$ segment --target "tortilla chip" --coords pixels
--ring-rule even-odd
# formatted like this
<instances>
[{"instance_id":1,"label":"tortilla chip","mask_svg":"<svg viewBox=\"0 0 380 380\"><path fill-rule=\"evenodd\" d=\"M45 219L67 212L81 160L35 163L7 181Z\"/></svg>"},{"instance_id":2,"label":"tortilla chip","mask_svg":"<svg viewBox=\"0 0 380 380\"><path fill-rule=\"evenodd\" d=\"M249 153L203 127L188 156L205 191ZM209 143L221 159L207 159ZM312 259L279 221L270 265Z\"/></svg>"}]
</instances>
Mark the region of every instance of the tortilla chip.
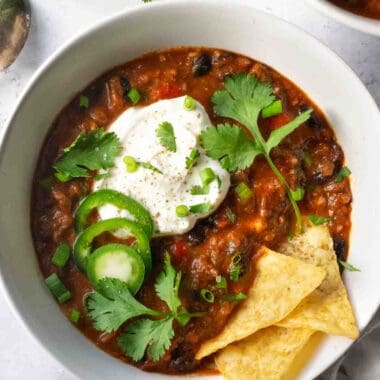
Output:
<instances>
[{"instance_id":1,"label":"tortilla chip","mask_svg":"<svg viewBox=\"0 0 380 380\"><path fill-rule=\"evenodd\" d=\"M196 355L196 359L200 359L211 354L233 342L246 338L259 330L274 324L282 320L308 295L320 285L325 275L325 270L296 259L266 249L256 263L256 278L248 292L246 299L228 321L224 329L219 335L204 343Z\"/></svg>"},{"instance_id":2,"label":"tortilla chip","mask_svg":"<svg viewBox=\"0 0 380 380\"><path fill-rule=\"evenodd\" d=\"M255 379L260 380L278 380L282 378L284 373L289 369L296 356L306 344L314 331L310 329L289 329L273 326L261 330L249 337L226 347L216 356L215 360L217 367L223 375L225 380L251 380Z\"/></svg>"},{"instance_id":3,"label":"tortilla chip","mask_svg":"<svg viewBox=\"0 0 380 380\"><path fill-rule=\"evenodd\" d=\"M347 292L341 278L336 256L333 247L333 243L329 232L327 226L315 226L310 228L303 234L296 237L285 244L281 249L284 254L297 258L307 263L312 264L324 269L326 272L326 276L318 288L298 305L295 310L279 323L275 323L279 326L289 328L308 328L334 335L339 335L354 339L358 337L359 332L357 328L352 308L348 299Z\"/></svg>"}]
</instances>

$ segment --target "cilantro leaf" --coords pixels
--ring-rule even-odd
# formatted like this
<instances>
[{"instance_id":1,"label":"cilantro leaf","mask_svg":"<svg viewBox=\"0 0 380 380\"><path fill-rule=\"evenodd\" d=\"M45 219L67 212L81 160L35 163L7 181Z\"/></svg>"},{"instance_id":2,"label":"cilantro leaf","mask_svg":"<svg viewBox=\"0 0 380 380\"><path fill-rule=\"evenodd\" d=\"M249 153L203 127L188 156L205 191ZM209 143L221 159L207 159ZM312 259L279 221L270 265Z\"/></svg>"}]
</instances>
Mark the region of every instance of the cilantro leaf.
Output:
<instances>
[{"instance_id":1,"label":"cilantro leaf","mask_svg":"<svg viewBox=\"0 0 380 380\"><path fill-rule=\"evenodd\" d=\"M167 303L170 310L173 314L176 314L178 309L182 305L178 295L179 287L181 279L181 272L176 272L171 263L169 254L166 251L164 259L164 267L163 271L159 274L156 280L155 288L156 292L160 299Z\"/></svg>"},{"instance_id":2,"label":"cilantro leaf","mask_svg":"<svg viewBox=\"0 0 380 380\"><path fill-rule=\"evenodd\" d=\"M115 133L107 133L102 129L98 129L85 134L80 134L76 140L68 147L64 151L61 157L53 166L56 171L56 178L67 180L77 177L87 177L90 170L108 169L114 166L114 159L118 156L121 151L120 141Z\"/></svg>"},{"instance_id":3,"label":"cilantro leaf","mask_svg":"<svg viewBox=\"0 0 380 380\"><path fill-rule=\"evenodd\" d=\"M156 130L156 135L159 139L162 146L163 146L167 149L172 152L176 152L176 141L172 124L166 121L160 124Z\"/></svg>"},{"instance_id":4,"label":"cilantro leaf","mask_svg":"<svg viewBox=\"0 0 380 380\"><path fill-rule=\"evenodd\" d=\"M97 286L97 291L89 295L86 300L86 304L89 316L94 322L94 326L97 330L107 332L109 333L115 331L128 319L142 315L150 315L154 316L163 314L146 307L135 299L131 294L126 283L116 279L107 278L100 281Z\"/></svg>"},{"instance_id":5,"label":"cilantro leaf","mask_svg":"<svg viewBox=\"0 0 380 380\"><path fill-rule=\"evenodd\" d=\"M122 351L129 356L135 361L141 360L144 356L146 350L148 355L153 361L159 360L164 355L166 350L170 348L171 340L174 336L173 321L173 317L169 317L164 319L158 320L142 319L128 326L126 332L122 334L118 340L118 344Z\"/></svg>"},{"instance_id":6,"label":"cilantro leaf","mask_svg":"<svg viewBox=\"0 0 380 380\"><path fill-rule=\"evenodd\" d=\"M271 84L266 82L261 82L252 74L235 74L225 79L225 88L214 93L212 97L215 112L218 116L230 118L244 125L251 134L253 141L243 134L239 127L225 124L221 127L217 126L216 130L208 129L202 133L201 138L207 154L212 158L220 160L223 167L231 171L243 170L252 164L257 155L263 154L270 167L285 188L289 199L293 207L297 222L298 229L302 230L301 212L287 182L272 160L269 152L287 136L310 117L310 110L303 113L286 125L271 133L268 142L264 140L258 125L258 119L262 110L272 104L275 98Z\"/></svg>"},{"instance_id":7,"label":"cilantro leaf","mask_svg":"<svg viewBox=\"0 0 380 380\"><path fill-rule=\"evenodd\" d=\"M287 124L279 128L272 131L266 143L267 148L268 152L275 147L279 145L280 142L302 124L308 120L313 110L309 109L298 116Z\"/></svg>"},{"instance_id":8,"label":"cilantro leaf","mask_svg":"<svg viewBox=\"0 0 380 380\"><path fill-rule=\"evenodd\" d=\"M196 160L200 155L199 151L197 149L193 149L190 154L190 155L186 157L185 162L186 160L186 168L187 170L191 168L195 164Z\"/></svg>"},{"instance_id":9,"label":"cilantro leaf","mask_svg":"<svg viewBox=\"0 0 380 380\"><path fill-rule=\"evenodd\" d=\"M261 154L262 152L254 141L250 140L241 128L235 125L231 125L226 123L227 124L220 124L215 127L208 127L201 135L201 142L206 151L206 154L211 158L220 160L223 167L229 171L243 170L251 165L257 155Z\"/></svg>"}]
</instances>

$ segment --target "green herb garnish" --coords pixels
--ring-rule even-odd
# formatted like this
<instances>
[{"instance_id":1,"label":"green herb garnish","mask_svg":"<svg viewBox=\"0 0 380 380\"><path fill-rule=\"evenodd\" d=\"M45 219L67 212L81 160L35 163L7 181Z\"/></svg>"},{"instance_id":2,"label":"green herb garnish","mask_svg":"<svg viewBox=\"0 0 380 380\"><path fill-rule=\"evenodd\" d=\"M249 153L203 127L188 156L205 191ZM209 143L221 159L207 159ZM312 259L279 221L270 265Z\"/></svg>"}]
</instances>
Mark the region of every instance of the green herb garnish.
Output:
<instances>
[{"instance_id":1,"label":"green herb garnish","mask_svg":"<svg viewBox=\"0 0 380 380\"><path fill-rule=\"evenodd\" d=\"M72 144L64 150L62 156L53 166L56 171L55 175L57 179L64 182L77 177L85 177L89 176L89 170L109 169L113 167L115 158L120 154L121 150L120 142L116 134L112 132L108 133L102 129L98 129L84 134L80 134Z\"/></svg>"},{"instance_id":2,"label":"green herb garnish","mask_svg":"<svg viewBox=\"0 0 380 380\"><path fill-rule=\"evenodd\" d=\"M132 88L127 94L129 98L133 104L134 105L136 105L139 101L141 98L141 96L138 90L134 88Z\"/></svg>"},{"instance_id":3,"label":"green herb garnish","mask_svg":"<svg viewBox=\"0 0 380 380\"><path fill-rule=\"evenodd\" d=\"M329 222L331 218L318 215L309 215L308 218L314 225L321 225Z\"/></svg>"},{"instance_id":4,"label":"green herb garnish","mask_svg":"<svg viewBox=\"0 0 380 380\"><path fill-rule=\"evenodd\" d=\"M351 170L347 167L343 167L340 171L335 178L335 182L340 183L338 182L342 182L344 178L348 177L351 173Z\"/></svg>"},{"instance_id":5,"label":"green herb garnish","mask_svg":"<svg viewBox=\"0 0 380 380\"><path fill-rule=\"evenodd\" d=\"M184 100L184 108L189 111L195 110L196 108L196 101L190 96L186 96Z\"/></svg>"},{"instance_id":6,"label":"green herb garnish","mask_svg":"<svg viewBox=\"0 0 380 380\"><path fill-rule=\"evenodd\" d=\"M154 166L150 163L148 162L138 162L138 165L146 169L151 170L160 174L164 174L161 170Z\"/></svg>"},{"instance_id":7,"label":"green herb garnish","mask_svg":"<svg viewBox=\"0 0 380 380\"><path fill-rule=\"evenodd\" d=\"M172 124L166 121L160 124L156 130L156 135L160 141L161 145L165 147L167 149L172 152L176 152L176 141Z\"/></svg>"},{"instance_id":8,"label":"green herb garnish","mask_svg":"<svg viewBox=\"0 0 380 380\"><path fill-rule=\"evenodd\" d=\"M300 201L304 198L305 190L303 188L299 187L297 187L296 190L291 190L292 194L293 197L295 201Z\"/></svg>"},{"instance_id":9,"label":"green herb garnish","mask_svg":"<svg viewBox=\"0 0 380 380\"><path fill-rule=\"evenodd\" d=\"M207 203L203 203L195 205L190 206L189 209L191 213L204 213L209 212L212 208L211 204L208 201Z\"/></svg>"},{"instance_id":10,"label":"green herb garnish","mask_svg":"<svg viewBox=\"0 0 380 380\"><path fill-rule=\"evenodd\" d=\"M252 191L244 182L240 182L235 188L235 191L239 198L240 199L243 201L248 201L252 196Z\"/></svg>"},{"instance_id":11,"label":"green herb garnish","mask_svg":"<svg viewBox=\"0 0 380 380\"><path fill-rule=\"evenodd\" d=\"M190 189L190 193L193 195L204 195L209 193L209 186L207 185L202 186L196 185Z\"/></svg>"},{"instance_id":12,"label":"green herb garnish","mask_svg":"<svg viewBox=\"0 0 380 380\"><path fill-rule=\"evenodd\" d=\"M232 224L236 224L237 219L236 214L235 215L229 207L226 208L226 213L228 218Z\"/></svg>"},{"instance_id":13,"label":"green herb garnish","mask_svg":"<svg viewBox=\"0 0 380 380\"><path fill-rule=\"evenodd\" d=\"M264 118L268 118L282 113L283 112L282 101L280 100L276 100L271 104L263 109L262 112L262 117Z\"/></svg>"},{"instance_id":14,"label":"green herb garnish","mask_svg":"<svg viewBox=\"0 0 380 380\"><path fill-rule=\"evenodd\" d=\"M52 258L52 263L57 266L60 267L64 267L70 257L71 251L70 247L66 243L62 243L57 247L55 252Z\"/></svg>"},{"instance_id":15,"label":"green herb garnish","mask_svg":"<svg viewBox=\"0 0 380 380\"><path fill-rule=\"evenodd\" d=\"M79 106L82 108L86 108L86 110L89 106L89 98L87 96L81 95L80 96L79 101Z\"/></svg>"},{"instance_id":16,"label":"green herb garnish","mask_svg":"<svg viewBox=\"0 0 380 380\"><path fill-rule=\"evenodd\" d=\"M219 289L226 289L227 287L227 282L226 278L220 275L219 274L216 278L216 287Z\"/></svg>"},{"instance_id":17,"label":"green herb garnish","mask_svg":"<svg viewBox=\"0 0 380 380\"><path fill-rule=\"evenodd\" d=\"M79 320L81 315L80 311L76 309L73 309L71 312L70 316L70 320L74 323L78 323Z\"/></svg>"},{"instance_id":18,"label":"green herb garnish","mask_svg":"<svg viewBox=\"0 0 380 380\"><path fill-rule=\"evenodd\" d=\"M188 157L186 157L186 168L187 170L194 166L196 160L200 155L199 151L197 149L193 149Z\"/></svg>"},{"instance_id":19,"label":"green herb garnish","mask_svg":"<svg viewBox=\"0 0 380 380\"><path fill-rule=\"evenodd\" d=\"M232 281L237 282L239 279L241 272L242 268L241 263L242 258L241 255L235 255L232 260L231 265L229 270L230 278Z\"/></svg>"},{"instance_id":20,"label":"green herb garnish","mask_svg":"<svg viewBox=\"0 0 380 380\"><path fill-rule=\"evenodd\" d=\"M176 215L179 217L185 217L189 215L190 214L190 210L189 210L188 206L184 205L178 205L176 208Z\"/></svg>"},{"instance_id":21,"label":"green herb garnish","mask_svg":"<svg viewBox=\"0 0 380 380\"><path fill-rule=\"evenodd\" d=\"M215 297L213 293L208 289L202 289L200 292L201 297L207 302L210 303L214 303L215 299Z\"/></svg>"},{"instance_id":22,"label":"green herb garnish","mask_svg":"<svg viewBox=\"0 0 380 380\"><path fill-rule=\"evenodd\" d=\"M226 294L222 296L222 300L225 301L239 302L245 300L247 297L247 295L241 292L240 293L234 294Z\"/></svg>"},{"instance_id":23,"label":"green herb garnish","mask_svg":"<svg viewBox=\"0 0 380 380\"><path fill-rule=\"evenodd\" d=\"M347 262L342 260L338 260L340 265L344 268L351 272L360 272L360 270L359 269L355 267L351 264Z\"/></svg>"},{"instance_id":24,"label":"green herb garnish","mask_svg":"<svg viewBox=\"0 0 380 380\"><path fill-rule=\"evenodd\" d=\"M172 266L170 260L170 256L166 253L164 261L164 269L157 278L155 288L158 297L166 303L170 311L164 315L164 318L157 320L143 319L133 323L128 326L125 333L122 334L118 340L118 344L125 354L126 354L136 361L141 360L146 352L153 361L159 360L164 354L171 344L171 340L174 336L173 321L176 319L181 325L185 325L193 317L201 317L206 313L189 313L183 308L178 294L181 278L181 272L176 272Z\"/></svg>"},{"instance_id":25,"label":"green herb garnish","mask_svg":"<svg viewBox=\"0 0 380 380\"><path fill-rule=\"evenodd\" d=\"M258 127L258 118L263 109L271 105L275 100L273 89L270 84L265 82L261 83L253 74L237 74L225 79L225 88L215 92L212 98L215 113L219 116L230 118L244 125L251 134L249 138L239 126L228 124L220 124L215 127L210 127L201 133L201 142L209 157L220 160L223 167L230 171L243 170L250 166L259 154L264 156L272 170L285 188L295 213L298 227L302 231L301 214L287 182L270 157L271 150L303 123L309 119L312 109L304 112L287 124L271 132L269 139L265 141Z\"/></svg>"}]
</instances>

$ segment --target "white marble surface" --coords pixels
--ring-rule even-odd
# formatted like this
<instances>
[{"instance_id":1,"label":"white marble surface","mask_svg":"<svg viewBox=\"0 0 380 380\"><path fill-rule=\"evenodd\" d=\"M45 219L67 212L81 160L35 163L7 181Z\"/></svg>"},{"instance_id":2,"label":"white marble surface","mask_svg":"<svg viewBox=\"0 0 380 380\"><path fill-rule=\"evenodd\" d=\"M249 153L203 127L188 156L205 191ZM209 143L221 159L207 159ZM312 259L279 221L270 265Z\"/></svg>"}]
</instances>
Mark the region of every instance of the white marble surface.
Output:
<instances>
[{"instance_id":1,"label":"white marble surface","mask_svg":"<svg viewBox=\"0 0 380 380\"><path fill-rule=\"evenodd\" d=\"M11 68L4 72L0 72L0 136L2 132L4 124L23 88L31 76L44 60L64 42L97 21L111 14L133 5L148 6L140 0L31 0L32 10L32 26L27 43L19 58ZM311 9L305 0L249 0L258 7L294 23L316 36L342 57L354 69L380 106L380 40L352 30L333 21ZM6 304L4 296L0 293L0 353L1 379L10 380L32 380L36 379L59 380L74 380L73 376L68 373L39 347L17 322ZM378 378L380 363L376 365L377 350L366 362L365 357L360 356L361 363L366 363L366 379L371 380ZM346 379L364 379L363 371L357 372ZM378 334L371 336L372 340L378 340ZM363 355L363 351L354 355Z\"/></svg>"}]
</instances>

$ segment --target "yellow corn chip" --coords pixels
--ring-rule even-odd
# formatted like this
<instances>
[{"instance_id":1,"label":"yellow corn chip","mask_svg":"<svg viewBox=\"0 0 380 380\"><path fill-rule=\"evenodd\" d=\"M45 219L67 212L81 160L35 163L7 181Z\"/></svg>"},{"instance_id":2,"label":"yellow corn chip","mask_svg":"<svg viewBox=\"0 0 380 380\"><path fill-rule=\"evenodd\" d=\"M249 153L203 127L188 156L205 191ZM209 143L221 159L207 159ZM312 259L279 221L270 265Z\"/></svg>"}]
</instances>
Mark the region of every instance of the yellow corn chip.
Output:
<instances>
[{"instance_id":1,"label":"yellow corn chip","mask_svg":"<svg viewBox=\"0 0 380 380\"><path fill-rule=\"evenodd\" d=\"M308 328L324 332L329 334L345 336L354 339L359 335L352 308L348 299L346 290L341 278L335 252L334 253L332 239L326 226L315 226L308 229L305 233L298 236L286 243L281 250L284 254L301 260L307 263L312 264L324 269L327 275L318 288L300 303L293 312L284 319L276 325L288 328Z\"/></svg>"},{"instance_id":2,"label":"yellow corn chip","mask_svg":"<svg viewBox=\"0 0 380 380\"><path fill-rule=\"evenodd\" d=\"M215 360L217 367L223 375L225 380L279 380L291 365L295 357L305 345L314 331L310 329L289 329L273 326L261 330L249 337L226 347L216 356Z\"/></svg>"},{"instance_id":3,"label":"yellow corn chip","mask_svg":"<svg viewBox=\"0 0 380 380\"><path fill-rule=\"evenodd\" d=\"M287 256L266 250L256 263L256 278L248 292L247 298L240 306L236 313L232 315L222 332L217 336L203 344L196 355L196 359L200 359L211 354L233 342L246 338L261 329L277 323L283 319L308 295L319 286L325 275L325 270Z\"/></svg>"}]
</instances>

